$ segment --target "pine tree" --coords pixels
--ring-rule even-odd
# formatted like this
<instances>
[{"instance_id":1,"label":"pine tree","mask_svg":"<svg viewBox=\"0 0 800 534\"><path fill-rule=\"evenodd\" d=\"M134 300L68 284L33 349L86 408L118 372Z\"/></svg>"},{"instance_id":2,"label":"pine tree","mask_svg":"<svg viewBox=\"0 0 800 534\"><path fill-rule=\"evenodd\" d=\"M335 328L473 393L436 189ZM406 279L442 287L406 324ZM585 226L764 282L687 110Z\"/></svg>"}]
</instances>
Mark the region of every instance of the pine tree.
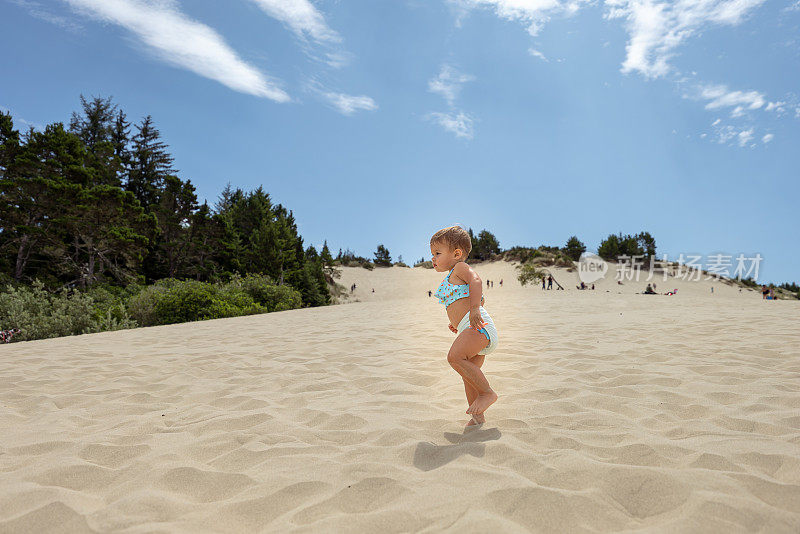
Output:
<instances>
[{"instance_id":1,"label":"pine tree","mask_svg":"<svg viewBox=\"0 0 800 534\"><path fill-rule=\"evenodd\" d=\"M157 203L159 194L163 190L165 178L169 175L173 175L177 172L172 168L173 158L167 151L167 145L160 140L160 132L153 125L152 117L148 115L136 126L137 132L133 139L133 146L131 156L131 168L126 189L134 193L142 206L146 209Z\"/></svg>"},{"instance_id":2,"label":"pine tree","mask_svg":"<svg viewBox=\"0 0 800 534\"><path fill-rule=\"evenodd\" d=\"M86 167L91 170L91 184L96 185L105 185L120 186L122 177L122 163L120 159L115 153L113 138L115 117L117 109L111 98L94 97L91 101L87 101L82 94L80 98L82 109L81 113L73 112L71 118L69 131L79 137L87 151Z\"/></svg>"},{"instance_id":3,"label":"pine tree","mask_svg":"<svg viewBox=\"0 0 800 534\"><path fill-rule=\"evenodd\" d=\"M576 236L571 236L566 243L564 250L567 256L574 261L578 261L580 257L586 250L585 244L580 241Z\"/></svg>"},{"instance_id":4,"label":"pine tree","mask_svg":"<svg viewBox=\"0 0 800 534\"><path fill-rule=\"evenodd\" d=\"M379 244L374 255L375 259L374 260L375 265L384 266L388 267L392 265L392 262L390 254L387 248L383 244Z\"/></svg>"}]
</instances>

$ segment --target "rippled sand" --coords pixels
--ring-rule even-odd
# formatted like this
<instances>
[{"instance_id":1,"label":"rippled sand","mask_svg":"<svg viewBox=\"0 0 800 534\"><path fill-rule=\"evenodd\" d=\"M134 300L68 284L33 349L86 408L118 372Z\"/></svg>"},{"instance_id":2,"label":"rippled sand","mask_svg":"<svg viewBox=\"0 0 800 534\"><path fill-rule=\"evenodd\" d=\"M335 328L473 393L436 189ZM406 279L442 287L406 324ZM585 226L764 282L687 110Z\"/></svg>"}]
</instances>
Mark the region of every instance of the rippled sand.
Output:
<instances>
[{"instance_id":1,"label":"rippled sand","mask_svg":"<svg viewBox=\"0 0 800 534\"><path fill-rule=\"evenodd\" d=\"M516 284L511 264L480 265L481 276L505 283L486 290L487 306L500 332L500 347L486 359L485 373L500 396L482 427L464 431L466 402L461 381L445 360L452 338L443 309L426 295L444 275L423 269L345 269L340 283L358 283L354 304L0 346L0 532L180 532L335 531L598 532L641 529L664 532L799 532L800 516L800 302L764 302L757 294L713 283L659 282L659 289L681 287L676 297L634 295L645 284L602 282L596 292L576 292L571 275L561 272L558 279L572 290L548 292Z\"/></svg>"}]
</instances>

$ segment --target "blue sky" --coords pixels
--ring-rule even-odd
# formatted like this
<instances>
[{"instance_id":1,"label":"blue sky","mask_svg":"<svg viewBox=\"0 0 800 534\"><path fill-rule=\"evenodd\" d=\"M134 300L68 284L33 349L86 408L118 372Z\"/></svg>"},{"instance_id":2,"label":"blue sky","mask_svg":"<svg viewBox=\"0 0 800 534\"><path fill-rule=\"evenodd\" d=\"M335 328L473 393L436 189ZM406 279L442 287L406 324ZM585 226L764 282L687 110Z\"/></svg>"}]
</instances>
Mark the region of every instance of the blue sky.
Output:
<instances>
[{"instance_id":1,"label":"blue sky","mask_svg":"<svg viewBox=\"0 0 800 534\"><path fill-rule=\"evenodd\" d=\"M191 180L201 198L213 203L227 182L248 190L263 185L272 198L293 210L306 243L320 246L326 238L334 254L341 246L370 258L379 242L408 262L429 256L428 240L435 229L456 223L493 232L504 248L516 245L562 244L574 233L593 250L608 233L650 231L662 255L761 254L759 280L800 281L799 231L800 154L800 1L728 0L347 0L232 0L224 3L204 0L0 0L0 38L5 52L0 59L0 108L11 112L21 127L68 120L80 94L110 96L136 122L149 113L170 147L180 176Z\"/></svg>"}]
</instances>

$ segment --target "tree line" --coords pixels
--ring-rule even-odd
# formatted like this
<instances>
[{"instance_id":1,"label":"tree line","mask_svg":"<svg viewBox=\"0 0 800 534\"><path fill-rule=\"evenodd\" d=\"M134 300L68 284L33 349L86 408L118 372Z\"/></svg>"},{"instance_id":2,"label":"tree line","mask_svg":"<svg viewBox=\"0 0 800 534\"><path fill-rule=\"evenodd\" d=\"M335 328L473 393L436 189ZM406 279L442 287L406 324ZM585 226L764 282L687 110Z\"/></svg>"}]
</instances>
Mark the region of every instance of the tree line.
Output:
<instances>
[{"instance_id":1,"label":"tree line","mask_svg":"<svg viewBox=\"0 0 800 534\"><path fill-rule=\"evenodd\" d=\"M150 115L133 124L111 98L80 97L80 110L73 113L68 125L55 121L39 131L32 128L20 133L10 114L0 112L0 281L28 284L39 279L46 287L87 289L97 284L123 286L134 283L151 284L158 280L172 278L209 282L228 281L233 275L266 274L278 285L288 285L300 292L304 306L318 306L331 302L322 259L313 246L304 247L292 211L274 202L262 187L247 192L228 184L213 207L199 203L192 180L180 178L173 159Z\"/></svg>"}]
</instances>

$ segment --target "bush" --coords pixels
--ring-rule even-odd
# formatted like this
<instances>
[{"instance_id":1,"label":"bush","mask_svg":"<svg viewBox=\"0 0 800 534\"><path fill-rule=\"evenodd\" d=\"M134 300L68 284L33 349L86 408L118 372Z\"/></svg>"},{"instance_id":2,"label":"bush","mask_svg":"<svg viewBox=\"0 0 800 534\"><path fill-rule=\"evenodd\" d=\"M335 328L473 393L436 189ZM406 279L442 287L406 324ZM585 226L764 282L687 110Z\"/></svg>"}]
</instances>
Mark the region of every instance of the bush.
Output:
<instances>
[{"instance_id":1,"label":"bush","mask_svg":"<svg viewBox=\"0 0 800 534\"><path fill-rule=\"evenodd\" d=\"M535 265L531 263L525 263L516 267L520 272L518 276L518 280L523 287L530 282L535 283L545 278L547 275L546 271L540 269Z\"/></svg>"},{"instance_id":2,"label":"bush","mask_svg":"<svg viewBox=\"0 0 800 534\"><path fill-rule=\"evenodd\" d=\"M21 333L13 338L19 341L74 335L95 331L97 321L93 313L93 300L89 295L75 291L63 290L58 293L48 293L41 281L35 280L30 287L22 286L18 287L6 286L6 291L0 294L0 329L20 328Z\"/></svg>"},{"instance_id":3,"label":"bush","mask_svg":"<svg viewBox=\"0 0 800 534\"><path fill-rule=\"evenodd\" d=\"M414 264L414 267L421 267L429 269L433 269L433 266L432 261L428 260L421 259L420 261Z\"/></svg>"},{"instance_id":4,"label":"bush","mask_svg":"<svg viewBox=\"0 0 800 534\"><path fill-rule=\"evenodd\" d=\"M298 308L302 307L302 298L300 292L287 285L278 286L266 275L251 274L243 278L238 278L231 281L229 285L236 285L248 295L250 296L255 303L265 308L268 312L281 311Z\"/></svg>"},{"instance_id":5,"label":"bush","mask_svg":"<svg viewBox=\"0 0 800 534\"><path fill-rule=\"evenodd\" d=\"M268 310L258 303L233 281L224 287L197 281L181 281L173 279L165 279L145 288L128 302L128 312L141 326L150 326L264 313Z\"/></svg>"}]
</instances>

